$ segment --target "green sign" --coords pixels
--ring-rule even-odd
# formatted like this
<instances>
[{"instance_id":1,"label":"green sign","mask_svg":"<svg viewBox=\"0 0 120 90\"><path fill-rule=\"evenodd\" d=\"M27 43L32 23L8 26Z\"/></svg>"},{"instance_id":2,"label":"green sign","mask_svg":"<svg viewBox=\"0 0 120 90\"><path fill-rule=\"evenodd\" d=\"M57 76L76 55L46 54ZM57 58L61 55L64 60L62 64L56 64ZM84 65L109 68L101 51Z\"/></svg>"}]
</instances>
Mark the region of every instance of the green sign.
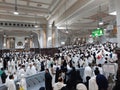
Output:
<instances>
[{"instance_id":1,"label":"green sign","mask_svg":"<svg viewBox=\"0 0 120 90\"><path fill-rule=\"evenodd\" d=\"M96 29L92 31L92 37L98 37L103 35L103 29L99 28L100 29Z\"/></svg>"}]
</instances>

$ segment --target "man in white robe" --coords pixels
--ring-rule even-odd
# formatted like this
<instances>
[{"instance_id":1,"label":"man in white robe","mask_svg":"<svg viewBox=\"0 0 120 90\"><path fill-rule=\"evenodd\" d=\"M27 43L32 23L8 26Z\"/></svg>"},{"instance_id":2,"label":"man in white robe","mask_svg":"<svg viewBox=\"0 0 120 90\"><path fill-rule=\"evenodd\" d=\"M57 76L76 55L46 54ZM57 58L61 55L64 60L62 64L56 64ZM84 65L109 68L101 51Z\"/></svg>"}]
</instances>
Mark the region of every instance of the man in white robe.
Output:
<instances>
[{"instance_id":1,"label":"man in white robe","mask_svg":"<svg viewBox=\"0 0 120 90\"><path fill-rule=\"evenodd\" d=\"M9 79L6 83L6 86L9 88L6 90L16 90L16 88L13 75L11 75L10 74Z\"/></svg>"},{"instance_id":2,"label":"man in white robe","mask_svg":"<svg viewBox=\"0 0 120 90\"><path fill-rule=\"evenodd\" d=\"M98 90L98 86L96 82L96 76L95 76L91 77L91 79L89 81L89 90Z\"/></svg>"},{"instance_id":3,"label":"man in white robe","mask_svg":"<svg viewBox=\"0 0 120 90\"><path fill-rule=\"evenodd\" d=\"M10 59L8 62L8 72L11 73L12 71L12 67Z\"/></svg>"},{"instance_id":4,"label":"man in white robe","mask_svg":"<svg viewBox=\"0 0 120 90\"><path fill-rule=\"evenodd\" d=\"M96 64L99 65L97 64L102 64L103 61L101 60L105 60L103 58L103 50L100 50L96 55Z\"/></svg>"},{"instance_id":5,"label":"man in white robe","mask_svg":"<svg viewBox=\"0 0 120 90\"><path fill-rule=\"evenodd\" d=\"M118 60L117 55L115 52L113 52L112 57L113 62L114 62Z\"/></svg>"},{"instance_id":6,"label":"man in white robe","mask_svg":"<svg viewBox=\"0 0 120 90\"><path fill-rule=\"evenodd\" d=\"M35 63L33 63L32 68L32 75L36 74L37 72L36 68Z\"/></svg>"},{"instance_id":7,"label":"man in white robe","mask_svg":"<svg viewBox=\"0 0 120 90\"><path fill-rule=\"evenodd\" d=\"M90 66L89 65L85 67L83 80L85 81L83 82L86 82L86 78L87 76L91 77L92 75L92 70Z\"/></svg>"},{"instance_id":8,"label":"man in white robe","mask_svg":"<svg viewBox=\"0 0 120 90\"><path fill-rule=\"evenodd\" d=\"M21 73L22 74L26 75L25 69L26 68L22 65L20 69L18 71L18 79L22 78L21 77Z\"/></svg>"},{"instance_id":9,"label":"man in white robe","mask_svg":"<svg viewBox=\"0 0 120 90\"><path fill-rule=\"evenodd\" d=\"M79 57L80 56L76 55L72 58L72 60L74 63L75 67L77 67L78 63Z\"/></svg>"},{"instance_id":10,"label":"man in white robe","mask_svg":"<svg viewBox=\"0 0 120 90\"><path fill-rule=\"evenodd\" d=\"M12 74L15 73L16 69L15 71L15 62L12 58L11 64L12 70L11 72Z\"/></svg>"},{"instance_id":11,"label":"man in white robe","mask_svg":"<svg viewBox=\"0 0 120 90\"><path fill-rule=\"evenodd\" d=\"M97 70L95 69L94 71L95 75L91 77L91 79L89 81L89 90L98 90L98 86L96 80L96 76L99 72L98 68Z\"/></svg>"},{"instance_id":12,"label":"man in white robe","mask_svg":"<svg viewBox=\"0 0 120 90\"><path fill-rule=\"evenodd\" d=\"M0 58L0 68L3 68L3 60L4 59Z\"/></svg>"},{"instance_id":13,"label":"man in white robe","mask_svg":"<svg viewBox=\"0 0 120 90\"><path fill-rule=\"evenodd\" d=\"M22 73L20 81L20 85L18 86L20 86L25 90L27 90L27 85L25 77L24 73L23 75Z\"/></svg>"},{"instance_id":14,"label":"man in white robe","mask_svg":"<svg viewBox=\"0 0 120 90\"><path fill-rule=\"evenodd\" d=\"M26 75L29 76L33 75L37 73L36 68L31 62L26 70Z\"/></svg>"},{"instance_id":15,"label":"man in white robe","mask_svg":"<svg viewBox=\"0 0 120 90\"><path fill-rule=\"evenodd\" d=\"M58 82L53 85L53 90L61 90L62 86L63 87L67 85L63 83L63 80L60 76L58 79Z\"/></svg>"}]
</instances>

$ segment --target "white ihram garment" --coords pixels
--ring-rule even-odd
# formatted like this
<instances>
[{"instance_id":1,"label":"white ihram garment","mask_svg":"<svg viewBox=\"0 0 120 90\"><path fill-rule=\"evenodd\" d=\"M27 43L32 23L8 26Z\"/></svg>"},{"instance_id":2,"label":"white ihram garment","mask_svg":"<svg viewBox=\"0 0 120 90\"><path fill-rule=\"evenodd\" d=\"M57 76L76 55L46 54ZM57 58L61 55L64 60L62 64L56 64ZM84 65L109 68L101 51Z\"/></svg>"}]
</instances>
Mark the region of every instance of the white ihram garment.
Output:
<instances>
[{"instance_id":1,"label":"white ihram garment","mask_svg":"<svg viewBox=\"0 0 120 90\"><path fill-rule=\"evenodd\" d=\"M7 81L6 84L6 86L9 88L6 90L16 90L15 84L13 79L11 79Z\"/></svg>"},{"instance_id":2,"label":"white ihram garment","mask_svg":"<svg viewBox=\"0 0 120 90\"><path fill-rule=\"evenodd\" d=\"M89 90L98 90L98 86L96 82L96 76L95 76L91 77L91 79L89 81Z\"/></svg>"},{"instance_id":3,"label":"white ihram garment","mask_svg":"<svg viewBox=\"0 0 120 90\"><path fill-rule=\"evenodd\" d=\"M84 82L86 82L86 78L87 76L91 77L92 75L92 70L90 66L86 66L84 71L84 75L83 79L84 77Z\"/></svg>"},{"instance_id":4,"label":"white ihram garment","mask_svg":"<svg viewBox=\"0 0 120 90\"><path fill-rule=\"evenodd\" d=\"M27 89L26 79L24 78L24 74L21 75L20 86L22 86L24 90L28 90Z\"/></svg>"}]
</instances>

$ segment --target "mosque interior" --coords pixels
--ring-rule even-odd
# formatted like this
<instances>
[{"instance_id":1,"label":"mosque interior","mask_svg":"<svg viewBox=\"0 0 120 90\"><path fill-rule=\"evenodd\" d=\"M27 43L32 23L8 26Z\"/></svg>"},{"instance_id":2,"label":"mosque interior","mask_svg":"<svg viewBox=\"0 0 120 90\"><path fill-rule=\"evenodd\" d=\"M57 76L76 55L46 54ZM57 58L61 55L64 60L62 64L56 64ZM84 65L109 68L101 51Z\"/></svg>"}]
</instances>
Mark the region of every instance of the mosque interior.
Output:
<instances>
[{"instance_id":1,"label":"mosque interior","mask_svg":"<svg viewBox=\"0 0 120 90\"><path fill-rule=\"evenodd\" d=\"M66 45L71 45L84 43L88 43L92 42L88 39L91 37L93 31L98 28L102 28L104 35L100 37L95 37L93 41L97 42L98 41L103 43L107 41L110 41L117 42L116 36L117 32L117 30L116 15L112 15L109 13L113 12L114 8L116 8L112 6L115 6L113 1L107 0L0 0L0 40L1 40L0 44L0 48L3 49L7 49L28 48L47 48L58 47ZM101 21L104 24L100 24Z\"/></svg>"},{"instance_id":2,"label":"mosque interior","mask_svg":"<svg viewBox=\"0 0 120 90\"><path fill-rule=\"evenodd\" d=\"M4 52L9 52L14 51L12 52L23 51L33 51L36 53L54 55L54 53L58 53L61 48L63 47L82 46L94 44L103 44L107 42L117 43L118 47L120 47L120 18L120 8L119 6L120 0L0 0L0 57L2 56Z\"/></svg>"}]
</instances>

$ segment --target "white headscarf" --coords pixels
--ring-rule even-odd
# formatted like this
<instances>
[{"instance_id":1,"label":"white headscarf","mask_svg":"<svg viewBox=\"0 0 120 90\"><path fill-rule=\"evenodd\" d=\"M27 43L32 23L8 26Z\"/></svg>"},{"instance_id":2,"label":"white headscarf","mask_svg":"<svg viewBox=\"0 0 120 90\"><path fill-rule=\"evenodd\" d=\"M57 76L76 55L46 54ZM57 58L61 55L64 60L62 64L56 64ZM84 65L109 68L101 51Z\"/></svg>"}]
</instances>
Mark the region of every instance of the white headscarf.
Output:
<instances>
[{"instance_id":1,"label":"white headscarf","mask_svg":"<svg viewBox=\"0 0 120 90\"><path fill-rule=\"evenodd\" d=\"M79 90L87 90L86 86L84 84L80 83L78 85L77 83L76 89Z\"/></svg>"}]
</instances>

